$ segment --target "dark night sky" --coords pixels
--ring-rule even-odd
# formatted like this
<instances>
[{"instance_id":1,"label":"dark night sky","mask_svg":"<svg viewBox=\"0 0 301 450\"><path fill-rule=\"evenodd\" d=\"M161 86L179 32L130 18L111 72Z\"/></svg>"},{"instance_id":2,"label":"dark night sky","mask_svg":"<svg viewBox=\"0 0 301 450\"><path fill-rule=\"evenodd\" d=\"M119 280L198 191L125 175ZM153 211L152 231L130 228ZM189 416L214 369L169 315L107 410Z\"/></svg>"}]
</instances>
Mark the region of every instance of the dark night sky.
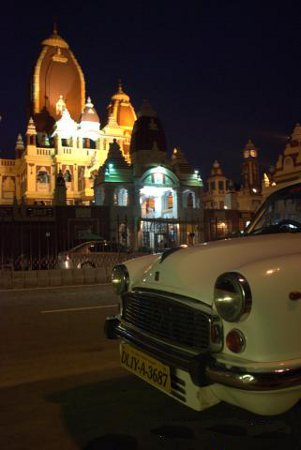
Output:
<instances>
[{"instance_id":1,"label":"dark night sky","mask_svg":"<svg viewBox=\"0 0 301 450\"><path fill-rule=\"evenodd\" d=\"M54 20L56 19L59 33L69 44L85 74L87 91L101 117L120 79L136 110L146 98L157 112L164 126L170 153L174 146L179 145L195 168L199 169L203 180L207 178L214 159L220 160L227 176L239 182L243 148L250 137L259 149L259 157L262 168L274 164L295 124L301 119L300 86L301 16L296 6L298 2L268 2L232 0L183 2L178 6L168 1L96 2L87 1L79 3L65 0L58 7L55 3L19 2L10 1L1 11L0 26L1 40L0 101L0 157L13 156L17 133L26 130L26 115L27 89L32 69L41 48L40 42L51 34Z\"/></svg>"}]
</instances>

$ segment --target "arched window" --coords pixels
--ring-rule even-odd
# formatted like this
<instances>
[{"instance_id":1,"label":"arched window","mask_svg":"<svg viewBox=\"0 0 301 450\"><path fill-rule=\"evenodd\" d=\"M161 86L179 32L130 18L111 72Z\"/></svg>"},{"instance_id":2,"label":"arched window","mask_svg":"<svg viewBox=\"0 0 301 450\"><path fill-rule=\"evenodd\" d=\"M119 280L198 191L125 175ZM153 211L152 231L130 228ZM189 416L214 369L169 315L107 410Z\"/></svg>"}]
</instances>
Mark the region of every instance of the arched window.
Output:
<instances>
[{"instance_id":1,"label":"arched window","mask_svg":"<svg viewBox=\"0 0 301 450\"><path fill-rule=\"evenodd\" d=\"M183 207L186 208L196 208L196 202L195 193L191 191L185 191L183 194Z\"/></svg>"},{"instance_id":2,"label":"arched window","mask_svg":"<svg viewBox=\"0 0 301 450\"><path fill-rule=\"evenodd\" d=\"M151 212L155 211L155 199L152 197L150 197L146 199L146 207L147 211Z\"/></svg>"},{"instance_id":3,"label":"arched window","mask_svg":"<svg viewBox=\"0 0 301 450\"><path fill-rule=\"evenodd\" d=\"M187 208L193 208L194 204L193 206L193 194L190 192L189 191L187 198Z\"/></svg>"},{"instance_id":4,"label":"arched window","mask_svg":"<svg viewBox=\"0 0 301 450\"><path fill-rule=\"evenodd\" d=\"M38 183L46 184L49 183L49 173L44 169L46 168L43 168L39 170L36 177Z\"/></svg>"},{"instance_id":5,"label":"arched window","mask_svg":"<svg viewBox=\"0 0 301 450\"><path fill-rule=\"evenodd\" d=\"M118 193L118 206L128 206L128 190L124 188L121 188Z\"/></svg>"},{"instance_id":6,"label":"arched window","mask_svg":"<svg viewBox=\"0 0 301 450\"><path fill-rule=\"evenodd\" d=\"M174 205L174 200L173 193L170 191L168 191L164 193L162 197L162 210L166 211L167 210L172 210Z\"/></svg>"},{"instance_id":7,"label":"arched window","mask_svg":"<svg viewBox=\"0 0 301 450\"><path fill-rule=\"evenodd\" d=\"M3 176L2 181L2 192L3 198L13 198L15 194L15 178L13 177L7 176Z\"/></svg>"},{"instance_id":8,"label":"arched window","mask_svg":"<svg viewBox=\"0 0 301 450\"><path fill-rule=\"evenodd\" d=\"M113 195L113 204L117 206L128 206L128 190L124 188L116 188Z\"/></svg>"},{"instance_id":9,"label":"arched window","mask_svg":"<svg viewBox=\"0 0 301 450\"><path fill-rule=\"evenodd\" d=\"M69 169L67 169L64 174L64 178L66 182L71 182L72 180L72 178L71 173Z\"/></svg>"},{"instance_id":10,"label":"arched window","mask_svg":"<svg viewBox=\"0 0 301 450\"><path fill-rule=\"evenodd\" d=\"M168 209L172 209L173 207L173 196L171 192L168 194L167 201L167 207Z\"/></svg>"}]
</instances>

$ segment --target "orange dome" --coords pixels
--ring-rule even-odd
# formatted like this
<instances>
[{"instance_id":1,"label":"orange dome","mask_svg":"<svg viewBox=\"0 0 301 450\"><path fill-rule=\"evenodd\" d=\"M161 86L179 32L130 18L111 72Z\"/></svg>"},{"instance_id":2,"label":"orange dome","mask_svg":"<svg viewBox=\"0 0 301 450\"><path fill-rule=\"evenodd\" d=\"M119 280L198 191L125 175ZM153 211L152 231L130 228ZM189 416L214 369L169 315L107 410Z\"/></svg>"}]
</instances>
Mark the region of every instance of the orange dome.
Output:
<instances>
[{"instance_id":1,"label":"orange dome","mask_svg":"<svg viewBox=\"0 0 301 450\"><path fill-rule=\"evenodd\" d=\"M83 73L67 42L60 37L55 29L52 35L42 42L43 47L35 66L32 85L32 109L35 117L39 115L45 109L54 120L58 120L61 116L62 110L59 106L60 102L65 104L72 118L77 121L81 114L85 104L85 82Z\"/></svg>"},{"instance_id":2,"label":"orange dome","mask_svg":"<svg viewBox=\"0 0 301 450\"><path fill-rule=\"evenodd\" d=\"M108 107L108 116L113 116L119 126L124 127L124 129L132 129L132 128L137 117L134 109L130 101L130 97L123 91L121 83L119 83L118 90L111 98L111 102Z\"/></svg>"}]
</instances>

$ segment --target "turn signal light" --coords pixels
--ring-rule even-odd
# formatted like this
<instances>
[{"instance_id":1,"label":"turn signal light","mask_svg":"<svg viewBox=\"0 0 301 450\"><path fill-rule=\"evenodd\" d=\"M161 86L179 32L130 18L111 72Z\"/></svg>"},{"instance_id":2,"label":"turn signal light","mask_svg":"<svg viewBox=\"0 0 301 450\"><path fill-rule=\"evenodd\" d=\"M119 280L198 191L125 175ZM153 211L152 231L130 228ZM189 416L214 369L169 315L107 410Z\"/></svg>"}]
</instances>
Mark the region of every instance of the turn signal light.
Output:
<instances>
[{"instance_id":1,"label":"turn signal light","mask_svg":"<svg viewBox=\"0 0 301 450\"><path fill-rule=\"evenodd\" d=\"M229 350L235 353L240 353L244 351L246 344L245 338L243 334L240 330L237 329L233 329L227 334L226 339L226 345Z\"/></svg>"}]
</instances>

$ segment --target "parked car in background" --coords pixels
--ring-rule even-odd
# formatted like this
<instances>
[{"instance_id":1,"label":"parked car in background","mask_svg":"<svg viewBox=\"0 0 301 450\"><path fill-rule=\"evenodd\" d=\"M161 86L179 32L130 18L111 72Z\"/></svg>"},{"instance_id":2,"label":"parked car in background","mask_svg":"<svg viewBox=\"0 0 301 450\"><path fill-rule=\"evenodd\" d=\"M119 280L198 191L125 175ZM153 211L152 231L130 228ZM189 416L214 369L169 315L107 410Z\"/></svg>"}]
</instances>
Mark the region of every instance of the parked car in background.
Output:
<instances>
[{"instance_id":1,"label":"parked car in background","mask_svg":"<svg viewBox=\"0 0 301 450\"><path fill-rule=\"evenodd\" d=\"M124 246L116 242L104 240L101 241L93 240L78 245L67 251L61 252L58 254L57 261L57 268L64 269L91 267L91 268L103 266L110 256L116 259L120 255L124 255L123 259L125 259L125 255L127 255L128 249Z\"/></svg>"},{"instance_id":2,"label":"parked car in background","mask_svg":"<svg viewBox=\"0 0 301 450\"><path fill-rule=\"evenodd\" d=\"M301 397L301 279L300 272L301 250L301 182L294 182L273 192L258 210L243 236L187 247L179 247L165 252L127 261L114 267L112 275L113 286L120 297L120 314L107 318L105 331L109 339L120 338L120 360L123 367L178 401L197 410L202 410L223 401L262 415L281 414L295 405Z\"/></svg>"}]
</instances>

